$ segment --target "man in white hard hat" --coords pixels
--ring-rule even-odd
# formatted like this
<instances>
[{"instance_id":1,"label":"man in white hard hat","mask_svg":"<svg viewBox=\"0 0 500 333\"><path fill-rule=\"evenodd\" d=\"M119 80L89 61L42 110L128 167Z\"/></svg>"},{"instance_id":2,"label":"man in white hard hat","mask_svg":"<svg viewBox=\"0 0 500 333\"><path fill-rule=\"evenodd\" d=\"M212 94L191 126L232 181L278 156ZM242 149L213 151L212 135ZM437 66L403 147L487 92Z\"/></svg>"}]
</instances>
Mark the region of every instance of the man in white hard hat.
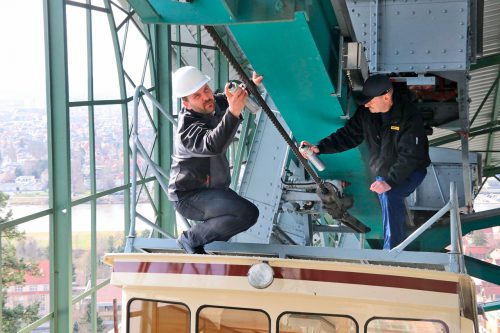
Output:
<instances>
[{"instance_id":1,"label":"man in white hard hat","mask_svg":"<svg viewBox=\"0 0 500 333\"><path fill-rule=\"evenodd\" d=\"M177 70L173 75L173 92L175 96L182 99L182 108L179 113L177 130L174 136L174 147L168 192L169 199L180 214L189 219L202 222L194 225L189 230L182 232L177 241L180 247L187 253L205 254L204 245L214 241L225 241L237 234L246 230L256 223L259 213L258 209L253 203L242 197L229 188L231 179L229 165L226 155L227 148L232 141L242 120L242 113L248 93L245 89L239 88L232 94L226 84L224 94L214 94L208 84L211 79L195 67L185 66ZM253 80L255 84L260 84L262 77L253 72Z\"/></svg>"}]
</instances>

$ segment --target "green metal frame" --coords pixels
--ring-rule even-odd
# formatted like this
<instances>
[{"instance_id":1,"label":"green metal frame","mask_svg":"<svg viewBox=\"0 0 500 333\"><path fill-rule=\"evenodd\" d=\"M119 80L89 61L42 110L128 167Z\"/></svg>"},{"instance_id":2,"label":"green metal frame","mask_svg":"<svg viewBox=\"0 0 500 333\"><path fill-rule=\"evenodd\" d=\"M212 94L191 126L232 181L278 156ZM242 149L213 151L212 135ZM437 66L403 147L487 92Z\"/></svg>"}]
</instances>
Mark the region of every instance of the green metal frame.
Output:
<instances>
[{"instance_id":1,"label":"green metal frame","mask_svg":"<svg viewBox=\"0 0 500 333\"><path fill-rule=\"evenodd\" d=\"M500 64L500 54L494 54L485 57L479 58L475 64L471 65L471 70L475 70L483 68Z\"/></svg>"},{"instance_id":2,"label":"green metal frame","mask_svg":"<svg viewBox=\"0 0 500 333\"><path fill-rule=\"evenodd\" d=\"M130 24L137 25L132 7L124 9L110 0L104 0L104 7L92 5L90 0L85 3L67 0L44 0L47 89L47 101L50 181L48 209L0 225L0 234L6 229L46 216L50 216L50 258L51 264L50 313L20 331L28 332L47 322L51 322L51 332L73 332L72 306L86 297L91 296L91 326L95 333L97 326L97 291L108 284L109 280L97 284L97 271L96 244L97 234L96 221L97 199L113 193L124 191L125 234L128 229L130 214L130 185L128 104L133 98L126 93L126 79L134 86L140 82L133 82L123 67L123 54L118 37L119 29L128 29ZM342 87L333 87L331 78L325 76L322 68L333 60L328 58L329 50L307 47L297 50L290 48L298 41L290 41L280 35L291 30L311 45L331 45L317 40L318 36L331 36L324 33L325 25L309 26L306 15L328 15L317 6L310 11L300 10L305 2L300 0L287 0L275 2L257 1L257 10L252 11L244 9L253 4L230 0L218 2L199 0L197 6L206 6L204 17L200 17L200 24L206 24L206 17L226 23L239 23L254 20L279 20L266 26L243 27L236 25L231 28L233 33L239 36L244 43L260 42L259 54L250 54L257 69L264 68L270 53L262 52L263 43L275 43L279 39L283 47L292 49L313 65L304 66L309 70L319 68L316 78L325 82L320 86L332 89L323 92L321 99L326 100L317 105L332 104L332 115L325 120L329 129L342 124L340 101L330 94ZM147 42L150 51L144 66L149 62L154 93L166 110L172 110L170 78L173 60L178 68L186 63L180 53L182 48L191 47L197 48L196 66L201 67L203 50L216 50L214 84L216 88L222 88L229 77L229 68L227 62L213 46L202 45L200 26L196 28L197 39L195 43L183 43L180 38L180 26L159 25L146 27L145 33L140 30ZM121 109L121 121L123 128L123 155L124 185L98 192L96 182L95 139L94 108L100 105L119 105ZM106 14L110 27L119 79L120 100L94 100L92 29L92 14L96 11ZM66 6L76 6L86 10L87 35L88 101L69 101L66 26ZM91 172L90 196L71 200L70 108L84 106L88 107ZM72 238L72 207L84 203L91 203L91 288L72 299ZM170 164L172 126L153 111L151 120L158 132L158 139L151 154L167 170ZM233 165L233 177L232 188L236 187L240 168L245 163L254 129L253 116L245 116L245 122L239 141L232 146L230 154ZM157 222L161 228L172 234L176 228L173 210L165 195L156 186L153 197L146 191L157 212ZM191 6L191 4L175 2L132 0L140 9L142 17L150 17L152 21L165 20L153 6L172 12L169 6ZM500 129L498 118L500 99L500 87L497 83L491 123L471 129L471 135L490 134L487 151L492 151L494 144L492 134ZM284 101L286 111L296 124L301 123L307 109L307 116L315 117L315 107L310 105L296 111L296 106ZM479 59L472 69L482 68L500 63L499 54ZM492 276L491 267L467 258L467 267L485 272L485 279ZM330 161L340 166L347 160L358 161L363 152L357 151ZM283 82L274 82L268 77L265 85L285 98ZM304 136L311 135L305 127L297 127L293 133L302 139L315 140ZM124 22L115 22L112 7L125 13ZM456 135L439 139L433 144L442 144L460 139ZM144 187L155 180L144 174L139 183ZM484 172L491 176L500 171L500 167L490 166ZM274 31L274 39L270 41L254 37L260 33L263 37L269 35L269 31ZM301 94L317 94L316 90L302 87ZM359 181L353 191L363 193L364 183ZM237 53L225 35L223 28L217 27L218 32ZM177 30L177 41L171 41L172 29ZM325 128L313 134L319 137L327 133ZM325 16L317 22L330 22L333 18ZM465 222L463 228L464 234L473 223ZM301 82L300 72L290 82ZM436 230L436 237L444 240L450 237L438 235L440 230ZM283 5L293 7L293 11L283 11ZM174 19L181 23L186 19L177 15ZM249 13L254 16L239 16L234 13ZM190 11L181 11L185 15L192 18ZM265 13L280 13L279 18ZM350 165L344 169L355 170L356 166ZM497 220L483 222L498 225ZM283 72L293 74L288 67Z\"/></svg>"},{"instance_id":3,"label":"green metal frame","mask_svg":"<svg viewBox=\"0 0 500 333\"><path fill-rule=\"evenodd\" d=\"M497 81L491 113L491 120L490 118L491 123L493 123L498 120L498 116L500 107L500 85ZM487 150L492 150L494 147L495 137L492 131L488 135ZM491 166L491 152L488 152L485 159L485 166ZM499 74L500 76L500 71Z\"/></svg>"},{"instance_id":4,"label":"green metal frame","mask_svg":"<svg viewBox=\"0 0 500 333\"><path fill-rule=\"evenodd\" d=\"M172 113L171 84L171 78L170 74L172 70L171 47L171 26L155 26L152 28L155 42L153 43L154 53L157 60L157 69L158 73L165 73L162 75L157 75L155 84L156 88L156 97L162 105L164 109ZM171 139L173 130L172 126L168 120L159 116L158 111L155 115L155 120L158 124L159 142L159 146L155 153L156 160L158 160L161 167L165 170L170 170L170 158L172 151L172 146ZM161 189L159 185L155 187L155 197L159 199L159 205L161 213L158 223L161 229L170 234L175 234L176 230L175 219L175 212L166 195Z\"/></svg>"},{"instance_id":5,"label":"green metal frame","mask_svg":"<svg viewBox=\"0 0 500 333\"><path fill-rule=\"evenodd\" d=\"M72 241L68 236L72 233L71 208L71 177L69 120L67 58L66 47L66 3L62 0L46 1L46 11L45 15L46 33L47 103L48 119L49 165L50 184L49 193L49 204L54 213L50 216L50 244L49 248L51 260L51 310L55 314L51 327L52 332L72 331L71 283L72 279Z\"/></svg>"},{"instance_id":6,"label":"green metal frame","mask_svg":"<svg viewBox=\"0 0 500 333\"><path fill-rule=\"evenodd\" d=\"M97 271L98 261L96 248L97 236L97 199L118 192L124 192L124 212L125 222L124 235L128 227L130 212L130 173L128 139L128 103L132 100L132 96L127 97L125 86L126 73L123 68L123 59L118 38L118 30L123 26L123 22L116 25L111 7L115 6L126 13L125 23L132 19L134 12L130 7L126 11L110 0L104 0L104 7L95 6L88 0L84 3L59 0L44 0L45 43L46 63L49 175L49 209L0 224L0 235L4 230L39 218L48 216L50 220L50 229L49 252L51 265L50 280L50 313L24 328L20 332L29 332L50 321L51 332L73 332L72 306L84 298L91 297L91 328L94 333L97 329L97 291L109 284L109 279L97 284ZM100 105L120 105L122 112L121 118L123 129L123 155L124 185L98 192L96 184L95 137L94 107ZM119 80L120 100L95 100L93 94L94 88L93 73L92 14L95 11L106 13L112 37ZM86 44L88 73L87 101L69 102L66 24L66 6L76 6L85 10L87 40L82 42ZM70 112L71 107L87 106L89 121L90 169L90 195L72 201L71 194ZM91 209L91 264L91 288L73 299L72 292L72 238L67 236L72 234L72 207L84 203L90 203ZM143 185L154 180L150 177L141 180L139 184ZM165 99L170 100L167 86ZM164 144L171 145L167 139ZM2 320L0 311L0 325ZM151 55L149 61L153 59Z\"/></svg>"}]
</instances>

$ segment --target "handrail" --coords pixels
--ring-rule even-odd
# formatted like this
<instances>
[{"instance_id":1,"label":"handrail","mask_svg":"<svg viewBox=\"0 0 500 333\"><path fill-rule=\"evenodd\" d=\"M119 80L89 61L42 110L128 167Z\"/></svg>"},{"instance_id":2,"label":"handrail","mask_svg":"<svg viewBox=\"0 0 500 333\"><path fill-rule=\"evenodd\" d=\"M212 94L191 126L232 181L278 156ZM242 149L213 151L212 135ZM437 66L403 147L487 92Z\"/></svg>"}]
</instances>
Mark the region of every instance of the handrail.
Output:
<instances>
[{"instance_id":1,"label":"handrail","mask_svg":"<svg viewBox=\"0 0 500 333\"><path fill-rule=\"evenodd\" d=\"M174 117L164 110L162 106L159 102L144 86L141 85L136 87L133 100L133 105L132 128L129 143L132 153L131 180L131 198L130 213L131 219L129 232L125 247L125 252L132 252L134 240L136 236L136 219L139 218L144 221L157 232L173 239L173 235L168 234L153 223L146 219L137 212L137 174L138 172L137 159L138 153L144 159L151 170L162 189L166 192L168 187L167 181L168 177L158 164L153 161L140 141L138 131L138 118L139 104L142 96L147 97L160 112L164 116L171 122L174 127L177 127L177 122Z\"/></svg>"},{"instance_id":2,"label":"handrail","mask_svg":"<svg viewBox=\"0 0 500 333\"><path fill-rule=\"evenodd\" d=\"M432 226L436 222L446 213L450 210L450 238L451 250L449 253L449 264L451 272L464 273L466 272L462 249L462 243L461 239L462 235L459 211L458 199L455 182L450 182L450 199L441 209L397 246L388 252L394 256L398 256L407 246L417 238L426 230Z\"/></svg>"}]
</instances>

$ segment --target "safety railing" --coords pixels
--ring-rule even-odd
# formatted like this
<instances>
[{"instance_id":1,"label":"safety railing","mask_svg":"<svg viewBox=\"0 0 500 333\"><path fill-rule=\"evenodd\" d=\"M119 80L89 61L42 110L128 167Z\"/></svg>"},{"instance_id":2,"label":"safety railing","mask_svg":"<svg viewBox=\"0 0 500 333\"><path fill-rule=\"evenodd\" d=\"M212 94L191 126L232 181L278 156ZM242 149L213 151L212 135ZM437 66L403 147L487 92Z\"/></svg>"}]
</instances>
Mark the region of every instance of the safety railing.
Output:
<instances>
[{"instance_id":1,"label":"safety railing","mask_svg":"<svg viewBox=\"0 0 500 333\"><path fill-rule=\"evenodd\" d=\"M143 158L147 165L151 170L162 190L166 193L168 186L168 176L157 163L153 161L139 138L138 128L139 124L138 120L139 116L139 105L142 97L148 98L164 117L170 121L174 127L177 127L177 122L175 118L171 116L143 85L136 87L133 100L133 106L132 125L130 139L130 146L132 155L131 176L131 181L130 228L125 247L125 252L132 252L134 245L134 241L136 237L136 220L139 219L150 227L155 231L167 238L173 238L173 236L167 233L137 211L138 198L137 189L138 168L137 159L139 154ZM186 224L186 227L190 227L189 222L180 216L176 218Z\"/></svg>"},{"instance_id":2,"label":"safety railing","mask_svg":"<svg viewBox=\"0 0 500 333\"><path fill-rule=\"evenodd\" d=\"M450 213L450 240L451 248L449 253L449 266L451 271L461 273L466 273L465 266L462 250L462 235L459 211L458 199L455 182L450 182L450 199L441 209L397 246L389 251L390 254L396 256L400 254L406 247L441 218L445 214L449 211Z\"/></svg>"}]
</instances>

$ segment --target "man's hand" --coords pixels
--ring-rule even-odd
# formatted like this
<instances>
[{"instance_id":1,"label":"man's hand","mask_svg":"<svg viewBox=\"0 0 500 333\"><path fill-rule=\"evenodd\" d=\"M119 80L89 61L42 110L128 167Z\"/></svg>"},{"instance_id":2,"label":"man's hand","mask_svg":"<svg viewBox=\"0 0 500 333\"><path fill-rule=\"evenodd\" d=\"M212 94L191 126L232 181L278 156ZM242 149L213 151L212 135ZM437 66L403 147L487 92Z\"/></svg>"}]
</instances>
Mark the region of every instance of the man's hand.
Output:
<instances>
[{"instance_id":1,"label":"man's hand","mask_svg":"<svg viewBox=\"0 0 500 333\"><path fill-rule=\"evenodd\" d=\"M390 190L391 188L391 186L384 181L376 180L378 181L373 182L370 187L370 190L379 194L381 194Z\"/></svg>"},{"instance_id":2,"label":"man's hand","mask_svg":"<svg viewBox=\"0 0 500 333\"><path fill-rule=\"evenodd\" d=\"M316 154L319 154L319 148L317 146L313 145L307 141L302 141L299 147L311 147L312 151ZM306 159L308 159L308 157L306 153L305 152L301 152L302 156Z\"/></svg>"},{"instance_id":3,"label":"man's hand","mask_svg":"<svg viewBox=\"0 0 500 333\"><path fill-rule=\"evenodd\" d=\"M248 93L246 90L239 87L232 95L230 91L229 90L229 83L227 83L225 87L225 95L226 95L229 106L229 112L231 112L235 117L239 117L245 105L245 102L248 95Z\"/></svg>"},{"instance_id":4,"label":"man's hand","mask_svg":"<svg viewBox=\"0 0 500 333\"><path fill-rule=\"evenodd\" d=\"M254 71L252 75L252 80L256 86L260 85L263 79L263 76L260 76Z\"/></svg>"}]
</instances>

